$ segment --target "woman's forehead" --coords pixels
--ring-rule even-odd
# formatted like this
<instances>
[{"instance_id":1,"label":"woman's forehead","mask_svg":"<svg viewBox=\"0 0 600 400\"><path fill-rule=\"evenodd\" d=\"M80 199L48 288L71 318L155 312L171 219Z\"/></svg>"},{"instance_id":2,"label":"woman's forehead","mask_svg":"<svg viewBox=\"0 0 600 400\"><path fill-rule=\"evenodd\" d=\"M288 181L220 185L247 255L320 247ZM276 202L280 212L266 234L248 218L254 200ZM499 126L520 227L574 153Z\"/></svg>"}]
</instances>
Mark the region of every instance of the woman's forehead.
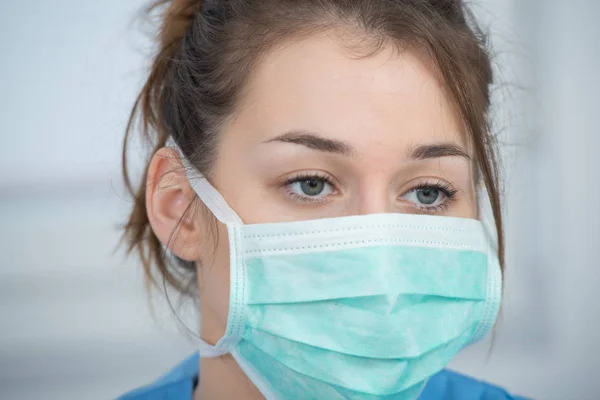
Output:
<instances>
[{"instance_id":1,"label":"woman's forehead","mask_svg":"<svg viewBox=\"0 0 600 400\"><path fill-rule=\"evenodd\" d=\"M400 52L391 46L366 57L359 57L331 35L322 34L311 36L274 50L265 57L251 75L236 117L236 123L259 142L292 130L304 130L315 131L334 139L350 142L358 149L375 144L398 151L405 151L407 146L414 146L424 142L452 141L467 147L455 110L431 65L421 54L408 50Z\"/></svg>"}]
</instances>

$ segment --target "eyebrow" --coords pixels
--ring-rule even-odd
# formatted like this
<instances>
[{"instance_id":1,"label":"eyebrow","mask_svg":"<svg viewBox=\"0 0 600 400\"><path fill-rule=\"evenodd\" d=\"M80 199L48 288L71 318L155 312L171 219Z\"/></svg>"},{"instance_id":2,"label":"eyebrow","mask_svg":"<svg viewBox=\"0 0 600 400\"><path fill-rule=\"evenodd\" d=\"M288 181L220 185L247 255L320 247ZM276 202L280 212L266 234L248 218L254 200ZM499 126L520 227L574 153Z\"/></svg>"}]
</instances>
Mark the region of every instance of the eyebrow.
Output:
<instances>
[{"instance_id":1,"label":"eyebrow","mask_svg":"<svg viewBox=\"0 0 600 400\"><path fill-rule=\"evenodd\" d=\"M359 154L353 146L345 142L338 140L325 138L317 134L306 131L297 130L288 132L265 141L265 143L278 142L297 144L315 150L349 156L355 157ZM460 146L456 144L448 142L449 143L438 143L415 146L409 153L409 158L415 160L422 160L446 157L462 157L470 160L471 158L465 150Z\"/></svg>"},{"instance_id":2,"label":"eyebrow","mask_svg":"<svg viewBox=\"0 0 600 400\"><path fill-rule=\"evenodd\" d=\"M266 143L275 142L293 143L307 147L311 149L320 151L334 153L346 156L351 156L355 157L358 153L350 144L338 140L325 138L316 134L305 131L291 131L278 136L277 136L266 141Z\"/></svg>"},{"instance_id":3,"label":"eyebrow","mask_svg":"<svg viewBox=\"0 0 600 400\"><path fill-rule=\"evenodd\" d=\"M446 157L462 157L471 160L470 155L460 146L453 143L434 143L436 144L421 145L414 148L410 153L410 158L414 160L422 160Z\"/></svg>"}]
</instances>

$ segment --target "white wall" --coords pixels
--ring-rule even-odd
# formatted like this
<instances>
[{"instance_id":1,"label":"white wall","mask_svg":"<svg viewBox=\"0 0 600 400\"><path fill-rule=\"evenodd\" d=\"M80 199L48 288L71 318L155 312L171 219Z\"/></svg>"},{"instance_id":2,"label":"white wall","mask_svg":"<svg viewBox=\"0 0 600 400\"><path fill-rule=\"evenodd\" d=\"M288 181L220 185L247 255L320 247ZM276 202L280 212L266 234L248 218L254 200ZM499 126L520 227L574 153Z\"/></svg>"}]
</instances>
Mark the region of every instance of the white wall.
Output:
<instances>
[{"instance_id":1,"label":"white wall","mask_svg":"<svg viewBox=\"0 0 600 400\"><path fill-rule=\"evenodd\" d=\"M128 112L144 74L143 55L146 41L130 23L143 1L105 1L99 2L64 0L61 1L0 2L0 128L3 144L0 148L0 363L0 399L107 399L149 380L193 350L190 341L169 324L175 324L164 308L159 308L160 318L153 320L144 294L140 270L135 261L125 262L121 253L113 253L119 239L118 227L131 203L120 186L120 144Z\"/></svg>"},{"instance_id":2,"label":"white wall","mask_svg":"<svg viewBox=\"0 0 600 400\"><path fill-rule=\"evenodd\" d=\"M193 350L193 340L178 331L163 302L158 304L152 319L135 260L126 261L114 249L118 241L118 228L130 205L119 183L120 143L127 114L143 76L143 52L147 43L130 23L142 0L92 2L58 1L0 2L0 130L4 145L0 147L0 381L1 399L105 399L152 379ZM502 91L510 106L499 114L501 125L508 125L503 137L518 145L506 147L509 180L507 293L502 317L488 358L488 342L467 350L453 364L458 369L503 385L513 391L543 399L596 399L600 386L595 373L600 366L600 311L594 291L600 279L600 187L596 182L600 166L597 154L600 143L595 117L600 109L600 53L599 2L589 1L487 0L475 9L495 34L502 79L519 85L522 76L529 89Z\"/></svg>"}]
</instances>

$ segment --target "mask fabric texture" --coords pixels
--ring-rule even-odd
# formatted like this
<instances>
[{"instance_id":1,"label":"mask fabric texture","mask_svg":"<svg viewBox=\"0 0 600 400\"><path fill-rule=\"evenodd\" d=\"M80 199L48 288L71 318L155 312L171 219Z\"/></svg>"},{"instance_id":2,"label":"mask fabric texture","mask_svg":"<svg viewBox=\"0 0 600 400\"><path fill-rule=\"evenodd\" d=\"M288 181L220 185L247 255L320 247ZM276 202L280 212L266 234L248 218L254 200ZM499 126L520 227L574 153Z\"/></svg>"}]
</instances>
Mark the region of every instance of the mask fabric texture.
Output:
<instances>
[{"instance_id":1,"label":"mask fabric texture","mask_svg":"<svg viewBox=\"0 0 600 400\"><path fill-rule=\"evenodd\" d=\"M202 341L200 348L201 357L215 357L230 352L245 373L267 399L416 399L430 377L440 371L462 348L484 337L495 324L501 297L501 271L494 249L481 221L460 218L399 214L376 214L293 222L245 225L204 177L190 176L190 182L200 198L219 220L227 226L230 248L230 304L226 334L214 347Z\"/></svg>"}]
</instances>

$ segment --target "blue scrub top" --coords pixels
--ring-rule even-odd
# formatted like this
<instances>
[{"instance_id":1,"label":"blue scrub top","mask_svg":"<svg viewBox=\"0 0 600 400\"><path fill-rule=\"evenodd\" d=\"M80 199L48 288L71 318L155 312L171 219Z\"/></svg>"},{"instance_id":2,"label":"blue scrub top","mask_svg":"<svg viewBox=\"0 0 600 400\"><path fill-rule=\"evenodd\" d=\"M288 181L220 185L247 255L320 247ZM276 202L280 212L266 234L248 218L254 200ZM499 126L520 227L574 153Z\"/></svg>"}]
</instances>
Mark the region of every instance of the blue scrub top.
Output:
<instances>
[{"instance_id":1,"label":"blue scrub top","mask_svg":"<svg viewBox=\"0 0 600 400\"><path fill-rule=\"evenodd\" d=\"M449 370L443 370L430 379L418 400L525 400L525 398L509 395L505 390L490 384L476 380ZM174 399L191 400L194 388L199 372L199 354L195 353L158 380L151 384L135 390L119 398L121 400L157 400Z\"/></svg>"}]
</instances>

